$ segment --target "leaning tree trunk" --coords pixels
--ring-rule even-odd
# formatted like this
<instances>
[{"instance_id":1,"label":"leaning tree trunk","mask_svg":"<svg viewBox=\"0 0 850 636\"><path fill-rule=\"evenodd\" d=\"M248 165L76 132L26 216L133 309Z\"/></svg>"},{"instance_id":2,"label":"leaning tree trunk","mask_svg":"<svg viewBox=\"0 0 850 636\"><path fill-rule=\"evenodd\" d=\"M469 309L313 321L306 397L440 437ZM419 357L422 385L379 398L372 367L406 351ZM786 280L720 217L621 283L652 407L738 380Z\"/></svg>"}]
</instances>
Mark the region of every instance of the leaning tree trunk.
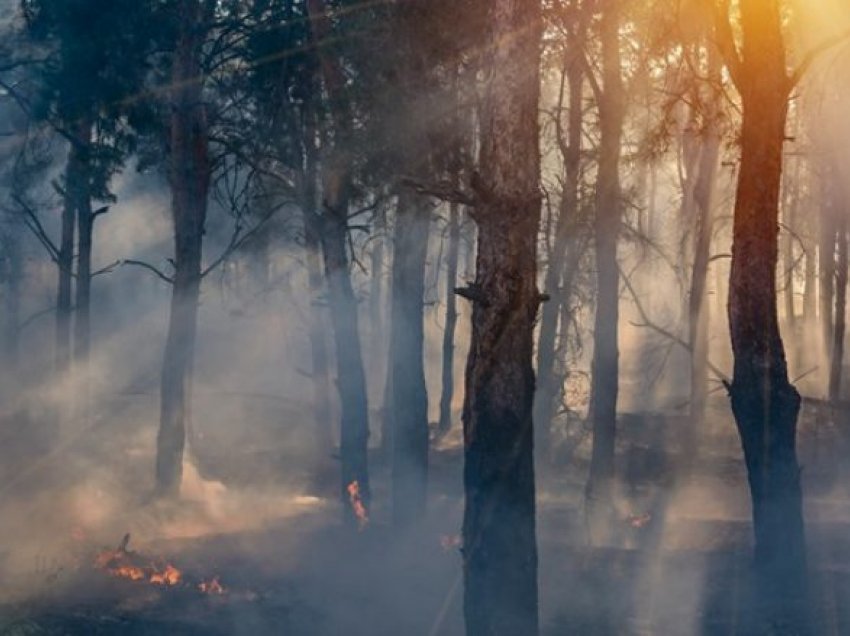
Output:
<instances>
[{"instance_id":1,"label":"leaning tree trunk","mask_svg":"<svg viewBox=\"0 0 850 636\"><path fill-rule=\"evenodd\" d=\"M611 0L605 5L600 24L604 89L599 105L600 123L599 161L594 222L597 277L597 299L594 329L594 350L592 363L591 410L593 421L593 441L590 471L586 492L588 520L592 538L608 532L612 521L615 441L619 369L618 360L619 280L617 245L621 222L621 197L619 173L624 116L619 30L618 0Z\"/></svg>"},{"instance_id":2,"label":"leaning tree trunk","mask_svg":"<svg viewBox=\"0 0 850 636\"><path fill-rule=\"evenodd\" d=\"M534 420L537 428L535 444L539 457L545 457L551 450L551 427L560 393L559 380L555 372L557 331L561 304L569 302L569 289L561 286L569 251L577 249L570 239L577 231L576 215L578 206L578 191L581 161L581 152L583 109L583 86L584 76L579 43L574 43L567 52L562 79L562 95L564 78L568 81L569 101L567 139L563 139L560 123L557 127L558 140L564 165L564 178L554 242L543 288L552 299L543 305L537 348L537 368L538 380L534 409Z\"/></svg>"},{"instance_id":3,"label":"leaning tree trunk","mask_svg":"<svg viewBox=\"0 0 850 636\"><path fill-rule=\"evenodd\" d=\"M833 176L830 169L826 168L821 176L821 193L819 223L818 261L819 281L819 317L823 351L828 359L833 337L833 317L836 265L835 260L836 236L836 221L833 199Z\"/></svg>"},{"instance_id":4,"label":"leaning tree trunk","mask_svg":"<svg viewBox=\"0 0 850 636\"><path fill-rule=\"evenodd\" d=\"M321 241L334 338L341 412L340 437L341 480L340 493L347 521L354 524L357 516L353 498L348 491L356 489L367 512L371 498L368 467L368 447L369 429L367 392L359 330L358 307L351 280L347 248L348 218L352 181L353 159L346 145L351 143L352 114L348 104L345 75L338 61L327 47L332 35L332 25L323 0L307 0L307 10L311 20L312 37L317 46L319 61L335 130L334 144L322 164L323 204Z\"/></svg>"},{"instance_id":5,"label":"leaning tree trunk","mask_svg":"<svg viewBox=\"0 0 850 636\"><path fill-rule=\"evenodd\" d=\"M466 496L463 529L466 630L469 636L519 635L534 636L538 631L537 557L532 408L534 396L533 343L535 320L541 299L536 282L537 237L541 201L538 109L540 72L541 6L536 0L494 0L488 7L489 37L496 43L491 52L488 87L481 114L480 176L474 184L479 200L472 213L479 229L476 282L461 292L473 302L471 338L463 416L465 452L464 483Z\"/></svg>"},{"instance_id":6,"label":"leaning tree trunk","mask_svg":"<svg viewBox=\"0 0 850 636\"><path fill-rule=\"evenodd\" d=\"M760 589L768 600L783 600L777 611L790 611L789 618L797 621L796 602L804 598L806 565L800 470L796 450L796 430L801 397L789 380L785 352L779 329L776 287L778 254L779 204L788 95L791 85L787 72L779 6L776 1L744 0L740 4L743 39L742 54L732 68L742 100L741 158L735 205L728 313L734 359L734 375L729 390L732 408L743 447L751 495L755 540L755 565L761 576Z\"/></svg>"},{"instance_id":7,"label":"leaning tree trunk","mask_svg":"<svg viewBox=\"0 0 850 636\"><path fill-rule=\"evenodd\" d=\"M837 265L835 297L835 318L830 363L829 389L828 394L830 401L837 402L840 398L842 378L846 324L846 307L848 276L848 246L847 223L846 218L843 214L837 223L838 258Z\"/></svg>"},{"instance_id":8,"label":"leaning tree trunk","mask_svg":"<svg viewBox=\"0 0 850 636\"><path fill-rule=\"evenodd\" d=\"M168 496L178 495L182 478L183 459L191 396L191 383L197 326L197 318L201 280L202 248L210 175L206 113L201 94L202 84L201 56L203 41L199 26L204 18L201 3L197 0L183 0L180 4L180 29L172 62L173 98L170 126L170 178L175 245L174 272L169 323L162 370L160 426L157 439L156 486L159 495Z\"/></svg>"},{"instance_id":9,"label":"leaning tree trunk","mask_svg":"<svg viewBox=\"0 0 850 636\"><path fill-rule=\"evenodd\" d=\"M392 436L392 496L394 524L398 527L409 527L424 516L426 500L429 437L428 420L428 403L424 371L424 282L431 209L431 205L427 198L407 190L400 193L394 231L391 320L390 338L392 387L391 403L393 431Z\"/></svg>"},{"instance_id":10,"label":"leaning tree trunk","mask_svg":"<svg viewBox=\"0 0 850 636\"><path fill-rule=\"evenodd\" d=\"M451 429L452 421L452 404L454 396L454 367L455 335L458 317L457 304L455 289L457 283L460 240L460 209L458 203L450 203L449 216L448 241L446 260L446 303L445 322L443 335L441 365L441 390L438 428L439 434L445 434Z\"/></svg>"}]
</instances>

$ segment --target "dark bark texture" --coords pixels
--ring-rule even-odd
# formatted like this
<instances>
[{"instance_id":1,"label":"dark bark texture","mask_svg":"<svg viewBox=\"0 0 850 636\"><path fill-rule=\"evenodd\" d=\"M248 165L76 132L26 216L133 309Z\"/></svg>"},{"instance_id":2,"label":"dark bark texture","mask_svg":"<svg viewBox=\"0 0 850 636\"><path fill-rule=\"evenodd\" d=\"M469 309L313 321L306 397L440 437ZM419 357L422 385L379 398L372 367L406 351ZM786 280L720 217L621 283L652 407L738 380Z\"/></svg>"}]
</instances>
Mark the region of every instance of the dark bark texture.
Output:
<instances>
[{"instance_id":1,"label":"dark bark texture","mask_svg":"<svg viewBox=\"0 0 850 636\"><path fill-rule=\"evenodd\" d=\"M466 292L473 304L471 345L466 372L466 390L463 416L465 452L464 480L466 497L463 529L466 630L470 636L517 635L533 636L538 633L537 561L532 409L534 393L533 334L540 298L536 283L536 240L540 217L540 169L538 109L541 24L540 3L535 0L494 0L488 8L489 40L492 44L487 95L481 114L480 177L473 183L481 198L472 215L479 229L476 281Z\"/></svg>"},{"instance_id":2,"label":"dark bark texture","mask_svg":"<svg viewBox=\"0 0 850 636\"><path fill-rule=\"evenodd\" d=\"M202 78L201 59L203 42L204 6L199 0L182 0L180 4L180 29L173 57L172 76L173 86L170 131L170 179L175 246L174 275L168 331L162 368L160 425L157 441L156 482L157 493L164 496L178 495L182 477L183 458L191 397L191 382L197 327L197 318L201 280L202 246L210 178L207 120L202 97Z\"/></svg>"},{"instance_id":3,"label":"dark bark texture","mask_svg":"<svg viewBox=\"0 0 850 636\"><path fill-rule=\"evenodd\" d=\"M746 0L741 2L742 52L734 72L743 103L743 122L741 134L741 159L734 214L733 243L728 312L734 358L734 377L729 389L731 403L743 447L751 495L755 540L755 561L767 599L787 601L774 606L781 613L798 606L804 595L806 566L800 471L796 450L796 428L801 398L789 381L784 348L779 331L776 286L778 251L778 216L789 87L778 1ZM801 615L791 612L793 620L801 620Z\"/></svg>"}]
</instances>

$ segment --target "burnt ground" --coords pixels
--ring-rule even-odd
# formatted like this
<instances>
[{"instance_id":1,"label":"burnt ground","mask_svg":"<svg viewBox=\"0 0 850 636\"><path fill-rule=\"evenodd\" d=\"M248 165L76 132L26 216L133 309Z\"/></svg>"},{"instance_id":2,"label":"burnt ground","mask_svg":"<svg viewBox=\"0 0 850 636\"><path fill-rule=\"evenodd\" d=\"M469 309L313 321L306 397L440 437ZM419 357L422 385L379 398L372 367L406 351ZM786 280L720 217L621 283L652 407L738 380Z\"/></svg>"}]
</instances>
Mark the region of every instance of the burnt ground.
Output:
<instances>
[{"instance_id":1,"label":"burnt ground","mask_svg":"<svg viewBox=\"0 0 850 636\"><path fill-rule=\"evenodd\" d=\"M0 635L155 635L413 635L462 634L460 556L455 540L462 514L461 454L451 446L433 454L429 519L411 537L394 537L388 525L387 469L376 456L374 463L375 504L369 525L359 534L341 525L333 480L315 480L302 458L274 442L275 435L236 444L211 434L195 444L196 473L189 469L183 503L166 505L149 501L152 430L139 431L131 411L118 418L98 421L63 438L49 429L4 460L0 504ZM781 625L768 625L756 611L750 565L750 534L745 475L735 435L724 404L717 403L697 457L684 457L677 450L685 419L658 415L623 416L618 470L624 478L617 506L618 526L604 544L590 542L583 519L582 494L587 452L581 445L540 475L539 520L541 615L544 634L731 635L792 633ZM841 468L848 444L841 424L809 408L802 423L801 453L806 491L812 606L819 634L850 635L850 481ZM115 548L126 531L132 533L131 548L170 561L184 573L181 583L170 588L115 578L92 568L93 557L101 548ZM202 594L196 584L217 575L227 590L223 595Z\"/></svg>"}]
</instances>

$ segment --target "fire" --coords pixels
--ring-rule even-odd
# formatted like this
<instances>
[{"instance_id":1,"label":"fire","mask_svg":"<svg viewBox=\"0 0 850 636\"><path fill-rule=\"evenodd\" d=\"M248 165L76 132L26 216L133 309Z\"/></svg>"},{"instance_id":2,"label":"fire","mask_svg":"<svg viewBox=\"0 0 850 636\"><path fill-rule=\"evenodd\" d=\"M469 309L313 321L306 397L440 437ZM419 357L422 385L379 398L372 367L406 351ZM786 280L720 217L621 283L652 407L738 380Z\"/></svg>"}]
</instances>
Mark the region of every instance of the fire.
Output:
<instances>
[{"instance_id":1,"label":"fire","mask_svg":"<svg viewBox=\"0 0 850 636\"><path fill-rule=\"evenodd\" d=\"M182 572L170 564L166 564L165 569L161 571L155 571L150 576L150 583L169 586L177 585L182 580Z\"/></svg>"},{"instance_id":2,"label":"fire","mask_svg":"<svg viewBox=\"0 0 850 636\"><path fill-rule=\"evenodd\" d=\"M355 480L347 486L347 491L349 496L351 507L358 521L358 527L361 532L369 523L368 513L361 497L359 481Z\"/></svg>"},{"instance_id":3,"label":"fire","mask_svg":"<svg viewBox=\"0 0 850 636\"><path fill-rule=\"evenodd\" d=\"M441 535L440 540L440 544L443 550L447 552L455 548L459 548L462 544L462 540L460 536L456 534L452 535Z\"/></svg>"},{"instance_id":4,"label":"fire","mask_svg":"<svg viewBox=\"0 0 850 636\"><path fill-rule=\"evenodd\" d=\"M223 595L226 591L224 587L220 582L219 577L215 576L209 581L202 581L198 586L199 591L205 594L218 595Z\"/></svg>"}]
</instances>

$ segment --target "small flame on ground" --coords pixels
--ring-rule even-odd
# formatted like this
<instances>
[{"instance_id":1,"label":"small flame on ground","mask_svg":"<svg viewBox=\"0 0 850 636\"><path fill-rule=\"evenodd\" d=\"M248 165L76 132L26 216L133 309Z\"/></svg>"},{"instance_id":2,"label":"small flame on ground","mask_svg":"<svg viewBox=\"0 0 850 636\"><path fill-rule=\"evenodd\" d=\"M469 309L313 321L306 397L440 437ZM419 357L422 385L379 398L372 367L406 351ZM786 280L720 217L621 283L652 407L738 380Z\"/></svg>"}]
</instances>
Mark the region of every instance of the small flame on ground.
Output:
<instances>
[{"instance_id":1,"label":"small flame on ground","mask_svg":"<svg viewBox=\"0 0 850 636\"><path fill-rule=\"evenodd\" d=\"M163 571L154 571L150 577L150 583L169 586L177 585L182 580L182 572L170 564L167 564Z\"/></svg>"},{"instance_id":2,"label":"small flame on ground","mask_svg":"<svg viewBox=\"0 0 850 636\"><path fill-rule=\"evenodd\" d=\"M223 595L226 591L224 587L220 582L219 577L215 576L209 581L202 581L198 586L199 591L205 594L218 595Z\"/></svg>"},{"instance_id":3,"label":"small flame on ground","mask_svg":"<svg viewBox=\"0 0 850 636\"><path fill-rule=\"evenodd\" d=\"M359 482L356 480L347 485L347 489L352 509L357 519L359 531L362 531L368 525L369 521L367 510L362 500Z\"/></svg>"}]
</instances>

